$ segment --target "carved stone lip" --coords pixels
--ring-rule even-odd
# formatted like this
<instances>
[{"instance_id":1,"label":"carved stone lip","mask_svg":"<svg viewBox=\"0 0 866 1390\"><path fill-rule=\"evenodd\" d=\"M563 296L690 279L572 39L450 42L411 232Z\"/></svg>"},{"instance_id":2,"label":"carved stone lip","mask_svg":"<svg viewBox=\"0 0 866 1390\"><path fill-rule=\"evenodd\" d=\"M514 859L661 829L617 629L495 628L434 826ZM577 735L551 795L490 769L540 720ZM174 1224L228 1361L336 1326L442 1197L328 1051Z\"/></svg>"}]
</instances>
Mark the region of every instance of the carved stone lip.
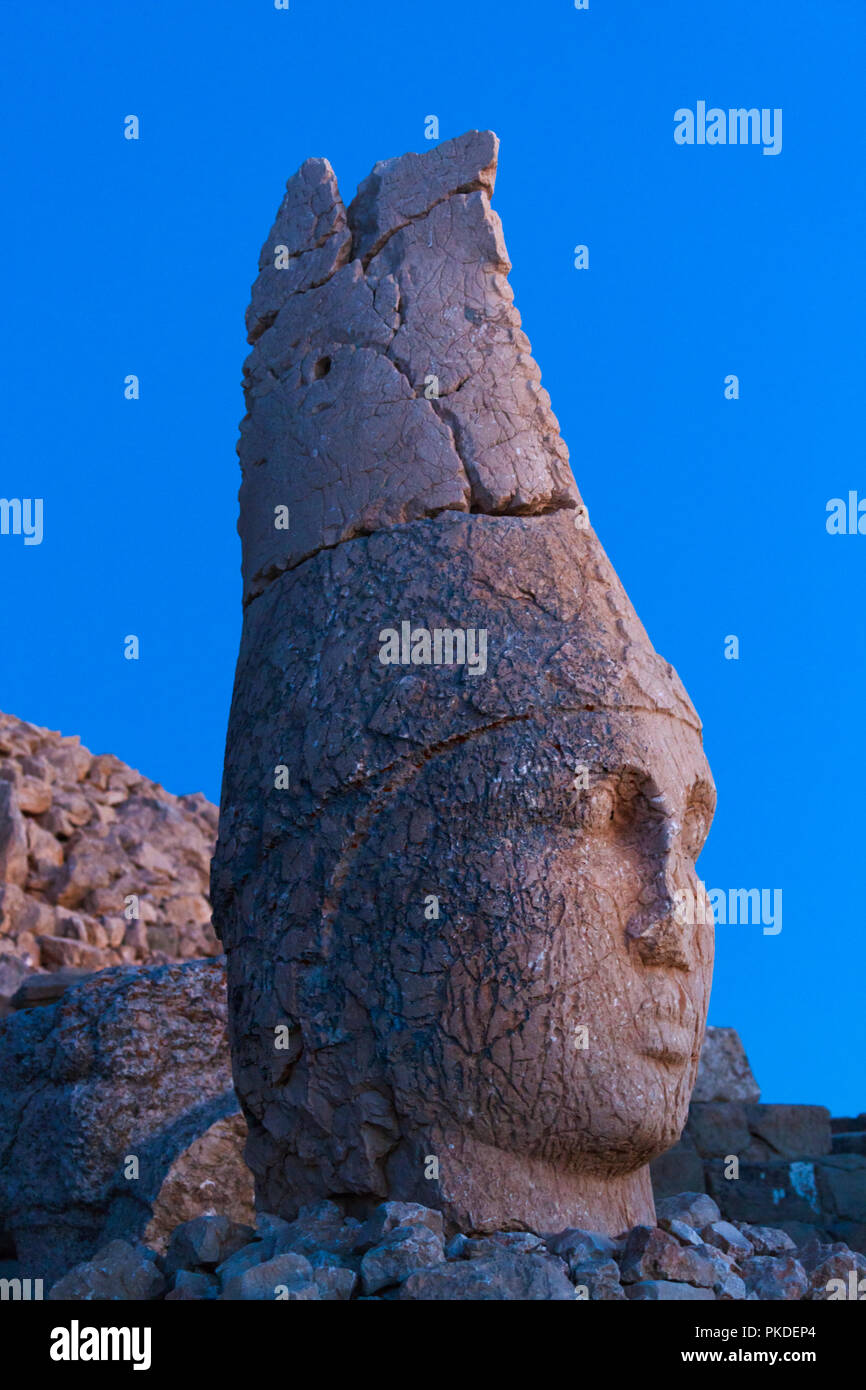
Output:
<instances>
[{"instance_id":1,"label":"carved stone lip","mask_svg":"<svg viewBox=\"0 0 866 1390\"><path fill-rule=\"evenodd\" d=\"M694 1051L697 1022L696 1011L684 990L666 982L659 982L660 986L641 1005L637 1013L637 1022L641 1039L640 1054L668 1063L682 1063L690 1059Z\"/></svg>"},{"instance_id":2,"label":"carved stone lip","mask_svg":"<svg viewBox=\"0 0 866 1390\"><path fill-rule=\"evenodd\" d=\"M642 1030L644 1039L639 1049L640 1055L665 1063L682 1065L691 1059L694 1047L694 1035L693 1030L664 1021L660 1021Z\"/></svg>"}]
</instances>

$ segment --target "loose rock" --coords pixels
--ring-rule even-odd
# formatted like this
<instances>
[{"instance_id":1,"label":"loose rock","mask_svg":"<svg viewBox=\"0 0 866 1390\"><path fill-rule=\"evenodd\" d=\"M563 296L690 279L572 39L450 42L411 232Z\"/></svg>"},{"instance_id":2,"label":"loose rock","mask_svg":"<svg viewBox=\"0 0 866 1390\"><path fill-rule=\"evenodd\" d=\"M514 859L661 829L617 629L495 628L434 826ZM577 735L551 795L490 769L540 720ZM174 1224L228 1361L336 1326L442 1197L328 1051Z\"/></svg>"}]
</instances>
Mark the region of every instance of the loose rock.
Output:
<instances>
[{"instance_id":1,"label":"loose rock","mask_svg":"<svg viewBox=\"0 0 866 1390\"><path fill-rule=\"evenodd\" d=\"M49 1290L48 1299L55 1301L77 1300L88 1301L144 1300L156 1298L165 1290L165 1278L157 1266L155 1253L143 1246L116 1239L103 1247L92 1259L76 1266Z\"/></svg>"},{"instance_id":2,"label":"loose rock","mask_svg":"<svg viewBox=\"0 0 866 1390\"><path fill-rule=\"evenodd\" d=\"M791 1257L756 1256L744 1264L743 1273L748 1298L753 1300L788 1301L804 1298L808 1285L807 1275L799 1261Z\"/></svg>"},{"instance_id":3,"label":"loose rock","mask_svg":"<svg viewBox=\"0 0 866 1390\"><path fill-rule=\"evenodd\" d=\"M382 1242L367 1252L361 1262L361 1275L365 1294L374 1294L383 1288L403 1282L413 1271L426 1268L445 1259L442 1237L433 1233L424 1223L411 1226L401 1226L391 1230Z\"/></svg>"},{"instance_id":4,"label":"loose rock","mask_svg":"<svg viewBox=\"0 0 866 1390\"><path fill-rule=\"evenodd\" d=\"M447 1300L476 1301L506 1300L513 1301L541 1300L570 1301L575 1299L575 1289L566 1275L562 1263L540 1255L511 1256L504 1253L493 1257L454 1262L412 1273L399 1288L398 1298L402 1300L442 1301Z\"/></svg>"}]
</instances>

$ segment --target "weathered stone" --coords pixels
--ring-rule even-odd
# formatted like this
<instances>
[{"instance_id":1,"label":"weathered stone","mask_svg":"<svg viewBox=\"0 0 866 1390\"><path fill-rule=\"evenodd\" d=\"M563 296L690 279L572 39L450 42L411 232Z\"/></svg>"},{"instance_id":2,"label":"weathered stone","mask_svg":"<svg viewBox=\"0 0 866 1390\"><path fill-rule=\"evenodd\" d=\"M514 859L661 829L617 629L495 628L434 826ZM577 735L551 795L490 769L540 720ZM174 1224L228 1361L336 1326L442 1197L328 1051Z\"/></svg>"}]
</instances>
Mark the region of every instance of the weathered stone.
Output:
<instances>
[{"instance_id":1,"label":"weathered stone","mask_svg":"<svg viewBox=\"0 0 866 1390\"><path fill-rule=\"evenodd\" d=\"M321 1296L311 1265L303 1256L293 1253L283 1253L263 1263L257 1264L225 1282L219 1298L224 1301L319 1301Z\"/></svg>"},{"instance_id":2,"label":"weathered stone","mask_svg":"<svg viewBox=\"0 0 866 1390\"><path fill-rule=\"evenodd\" d=\"M241 1248L249 1244L254 1232L250 1226L233 1222L224 1215L208 1214L183 1222L174 1229L168 1242L164 1266L167 1274L173 1273L179 1269L198 1269L213 1270Z\"/></svg>"},{"instance_id":3,"label":"weathered stone","mask_svg":"<svg viewBox=\"0 0 866 1390\"><path fill-rule=\"evenodd\" d=\"M23 889L18 885L0 882L0 936L13 939L17 934L17 920L20 915L22 908L28 901Z\"/></svg>"},{"instance_id":4,"label":"weathered stone","mask_svg":"<svg viewBox=\"0 0 866 1390\"><path fill-rule=\"evenodd\" d=\"M740 1163L738 1178L726 1177L724 1161L711 1159L705 1166L708 1189L731 1222L780 1227L794 1221L813 1223L820 1219L820 1202L816 1182L816 1165L807 1161L772 1160L761 1164Z\"/></svg>"},{"instance_id":5,"label":"weathered stone","mask_svg":"<svg viewBox=\"0 0 866 1390\"><path fill-rule=\"evenodd\" d=\"M699 1249L681 1245L675 1237L659 1228L636 1227L629 1233L620 1263L621 1278L624 1285L645 1280L664 1279L712 1288L715 1281L715 1265L704 1253L703 1246Z\"/></svg>"},{"instance_id":6,"label":"weathered stone","mask_svg":"<svg viewBox=\"0 0 866 1390\"><path fill-rule=\"evenodd\" d=\"M351 247L351 237L335 177L327 159L309 159L287 183L286 192L269 236L262 249L259 261L259 277L254 286L247 318L250 339L253 343L273 322L279 310L291 297L327 280L348 257ZM281 257L277 248L284 248L289 264L277 270Z\"/></svg>"},{"instance_id":7,"label":"weathered stone","mask_svg":"<svg viewBox=\"0 0 866 1390\"><path fill-rule=\"evenodd\" d=\"M850 1248L866 1255L866 1221L851 1221L834 1219L829 1225L828 1231L831 1238L842 1241Z\"/></svg>"},{"instance_id":8,"label":"weathered stone","mask_svg":"<svg viewBox=\"0 0 866 1390\"><path fill-rule=\"evenodd\" d=\"M0 781L0 882L22 887L27 881L28 863L27 833L18 800L15 784L8 781Z\"/></svg>"},{"instance_id":9,"label":"weathered stone","mask_svg":"<svg viewBox=\"0 0 866 1390\"><path fill-rule=\"evenodd\" d=\"M30 815L38 815L48 810L52 803L52 789L50 783L25 775L17 785L16 789L18 803L21 811Z\"/></svg>"},{"instance_id":10,"label":"weathered stone","mask_svg":"<svg viewBox=\"0 0 866 1390\"><path fill-rule=\"evenodd\" d=\"M402 1300L443 1301L447 1300L474 1301L508 1300L515 1301L571 1301L575 1299L575 1290L567 1276L561 1261L538 1255L514 1255L503 1252L495 1257L452 1262L413 1273L400 1286L396 1297Z\"/></svg>"},{"instance_id":11,"label":"weathered stone","mask_svg":"<svg viewBox=\"0 0 866 1390\"><path fill-rule=\"evenodd\" d=\"M0 935L11 939L11 949L35 968L55 971L71 966L96 970L127 962L218 955L207 899L209 862L216 830L216 809L200 796L174 797L109 755L94 758L76 741L0 713L0 833Z\"/></svg>"},{"instance_id":12,"label":"weathered stone","mask_svg":"<svg viewBox=\"0 0 866 1390\"><path fill-rule=\"evenodd\" d=\"M660 1228L672 1234L682 1245L699 1246L704 1243L701 1237L694 1227L683 1221L676 1218L661 1216L658 1222Z\"/></svg>"},{"instance_id":13,"label":"weathered stone","mask_svg":"<svg viewBox=\"0 0 866 1390\"><path fill-rule=\"evenodd\" d=\"M672 1282L664 1280L643 1280L626 1287L625 1292L628 1299L639 1301L714 1301L715 1296L711 1288L697 1287L687 1283Z\"/></svg>"},{"instance_id":14,"label":"weathered stone","mask_svg":"<svg viewBox=\"0 0 866 1390\"><path fill-rule=\"evenodd\" d=\"M390 1232L402 1227L425 1225L441 1242L445 1236L442 1213L417 1203L391 1201L382 1203L374 1210L359 1236L360 1242L368 1242L372 1245L380 1243ZM331 1207L332 1203L321 1205Z\"/></svg>"},{"instance_id":15,"label":"weathered stone","mask_svg":"<svg viewBox=\"0 0 866 1390\"><path fill-rule=\"evenodd\" d=\"M240 1111L236 1109L211 1124L172 1160L152 1205L152 1214L143 1234L146 1243L159 1252L165 1251L170 1234L182 1223L216 1211L235 1224L250 1228L255 1220L252 1175L244 1160L243 1151L246 1138L246 1126Z\"/></svg>"},{"instance_id":16,"label":"weathered stone","mask_svg":"<svg viewBox=\"0 0 866 1390\"><path fill-rule=\"evenodd\" d=\"M777 1301L787 1301L805 1298L807 1287L807 1276L802 1264L791 1256L756 1256L744 1264L743 1275L749 1299Z\"/></svg>"},{"instance_id":17,"label":"weathered stone","mask_svg":"<svg viewBox=\"0 0 866 1390\"><path fill-rule=\"evenodd\" d=\"M515 1253L545 1253L546 1249L545 1243L539 1237L527 1232L494 1232L490 1236L465 1240L461 1252L463 1258L484 1258L495 1255L502 1249Z\"/></svg>"},{"instance_id":18,"label":"weathered stone","mask_svg":"<svg viewBox=\"0 0 866 1390\"><path fill-rule=\"evenodd\" d=\"M756 1102L760 1100L760 1090L753 1075L744 1049L736 1030L730 1028L708 1027L702 1048L697 1079L692 1095L692 1102L733 1102L737 1101Z\"/></svg>"},{"instance_id":19,"label":"weathered stone","mask_svg":"<svg viewBox=\"0 0 866 1390\"><path fill-rule=\"evenodd\" d=\"M79 1300L144 1300L158 1297L165 1289L165 1278L157 1266L154 1252L141 1245L136 1245L123 1240L113 1240L103 1247L89 1260L74 1267L49 1290L48 1299L56 1301Z\"/></svg>"},{"instance_id":20,"label":"weathered stone","mask_svg":"<svg viewBox=\"0 0 866 1390\"><path fill-rule=\"evenodd\" d=\"M320 1236L322 1229L322 1213L316 1210L311 1224L310 1220L311 1208L305 1208L297 1221L291 1223L268 1212L257 1211L256 1224L257 1237L260 1241L270 1244L274 1249L281 1244L287 1249L286 1241L290 1241L293 1235L311 1235ZM333 1203L320 1203L319 1207L328 1209L324 1214L325 1230L330 1231L340 1224L341 1214Z\"/></svg>"},{"instance_id":21,"label":"weathered stone","mask_svg":"<svg viewBox=\"0 0 866 1390\"><path fill-rule=\"evenodd\" d=\"M723 1157L732 1154L744 1157L751 1141L751 1135L746 1120L747 1107L744 1102L717 1102L700 1104L693 1102L690 1107L686 1133L694 1143L699 1154L703 1157Z\"/></svg>"},{"instance_id":22,"label":"weathered stone","mask_svg":"<svg viewBox=\"0 0 866 1390\"><path fill-rule=\"evenodd\" d=\"M866 1131L853 1131L851 1132L835 1132L832 1137L832 1146L831 1150L833 1154L856 1154L866 1156Z\"/></svg>"},{"instance_id":23,"label":"weathered stone","mask_svg":"<svg viewBox=\"0 0 866 1390\"><path fill-rule=\"evenodd\" d=\"M18 956L0 951L0 1018L15 1008L14 1000L22 996L22 992L33 972L32 967Z\"/></svg>"},{"instance_id":24,"label":"weathered stone","mask_svg":"<svg viewBox=\"0 0 866 1390\"><path fill-rule=\"evenodd\" d=\"M179 1270L174 1277L171 1290L165 1295L166 1301L192 1301L213 1300L217 1298L219 1293L219 1282L213 1275L202 1272L194 1272L186 1270Z\"/></svg>"},{"instance_id":25,"label":"weathered stone","mask_svg":"<svg viewBox=\"0 0 866 1390\"><path fill-rule=\"evenodd\" d=\"M59 929L57 908L33 896L13 883L0 886L0 931L4 937L4 950L13 950L30 964L39 966L39 946L37 938L53 933Z\"/></svg>"},{"instance_id":26,"label":"weathered stone","mask_svg":"<svg viewBox=\"0 0 866 1390\"><path fill-rule=\"evenodd\" d=\"M718 1221L708 1225L702 1229L701 1234L705 1243L735 1256L740 1260L750 1257L754 1252L752 1244L748 1237L730 1223L725 1221Z\"/></svg>"},{"instance_id":27,"label":"weathered stone","mask_svg":"<svg viewBox=\"0 0 866 1390\"><path fill-rule=\"evenodd\" d=\"M295 1221L287 1222L271 1214L260 1214L257 1222L259 1233L272 1254L290 1250L307 1255L322 1250L341 1255L365 1251L382 1239L384 1235L400 1224L397 1212L393 1210L387 1214L379 1211L373 1224L367 1223L363 1225L353 1218L346 1218L340 1208L333 1202L323 1201L302 1207ZM406 1224L413 1224L421 1208L406 1209Z\"/></svg>"},{"instance_id":28,"label":"weathered stone","mask_svg":"<svg viewBox=\"0 0 866 1390\"><path fill-rule=\"evenodd\" d=\"M124 967L102 972L67 990L56 1004L8 1015L0 1024L0 1221L13 1234L19 1258L38 1276L55 1278L114 1238L140 1238L151 1220L170 1166L211 1124L236 1110L229 1065L222 964L212 961L140 969Z\"/></svg>"},{"instance_id":29,"label":"weathered stone","mask_svg":"<svg viewBox=\"0 0 866 1390\"><path fill-rule=\"evenodd\" d=\"M854 1154L827 1155L814 1167L819 1199L822 1209L834 1217L853 1222L866 1222L866 1157Z\"/></svg>"},{"instance_id":30,"label":"weathered stone","mask_svg":"<svg viewBox=\"0 0 866 1390\"><path fill-rule=\"evenodd\" d=\"M577 1298L592 1301L625 1301L626 1294L621 1282L618 1266L612 1259L599 1258L584 1264L570 1262L569 1271L574 1284Z\"/></svg>"},{"instance_id":31,"label":"weathered stone","mask_svg":"<svg viewBox=\"0 0 866 1390\"><path fill-rule=\"evenodd\" d=\"M831 1118L831 1133L836 1134L849 1133L861 1131L866 1131L866 1111L855 1117L835 1117Z\"/></svg>"},{"instance_id":32,"label":"weathered stone","mask_svg":"<svg viewBox=\"0 0 866 1390\"><path fill-rule=\"evenodd\" d=\"M57 871L64 863L64 847L53 835L32 818L26 821L28 848L28 870L27 889L32 892L50 893L55 881Z\"/></svg>"},{"instance_id":33,"label":"weathered stone","mask_svg":"<svg viewBox=\"0 0 866 1390\"><path fill-rule=\"evenodd\" d=\"M254 1241L242 1247L216 1268L215 1272L224 1287L235 1280L247 1271L273 1258L275 1253L271 1245L265 1241ZM283 1251L279 1253L301 1253L297 1252Z\"/></svg>"},{"instance_id":34,"label":"weathered stone","mask_svg":"<svg viewBox=\"0 0 866 1390\"><path fill-rule=\"evenodd\" d=\"M730 1252L726 1252L716 1246L703 1244L700 1251L715 1271L711 1287L718 1300L727 1301L746 1298L747 1294L745 1284L739 1273L741 1266L737 1256Z\"/></svg>"},{"instance_id":35,"label":"weathered stone","mask_svg":"<svg viewBox=\"0 0 866 1390\"><path fill-rule=\"evenodd\" d=\"M361 183L348 211L348 221L353 231L355 253L367 262L381 249L387 239L402 227L426 215L432 208L458 192L462 194L483 190L492 199L494 188L499 142L491 131L471 131L455 139L444 142L423 155L411 154L377 163L368 177Z\"/></svg>"},{"instance_id":36,"label":"weathered stone","mask_svg":"<svg viewBox=\"0 0 866 1390\"><path fill-rule=\"evenodd\" d=\"M752 1135L766 1144L769 1157L783 1157L801 1159L830 1153L832 1144L829 1111L823 1106L763 1104L747 1106L746 1115L748 1127ZM737 1148L728 1151L738 1153Z\"/></svg>"},{"instance_id":37,"label":"weathered stone","mask_svg":"<svg viewBox=\"0 0 866 1390\"><path fill-rule=\"evenodd\" d=\"M745 1223L740 1223L739 1229L750 1243L756 1255L782 1255L796 1251L796 1244L784 1230Z\"/></svg>"},{"instance_id":38,"label":"weathered stone","mask_svg":"<svg viewBox=\"0 0 866 1390\"><path fill-rule=\"evenodd\" d=\"M687 1191L702 1192L705 1187L703 1164L694 1141L686 1131L674 1146L653 1160L650 1166L653 1191L657 1201Z\"/></svg>"},{"instance_id":39,"label":"weathered stone","mask_svg":"<svg viewBox=\"0 0 866 1390\"><path fill-rule=\"evenodd\" d=\"M565 1261L574 1282L588 1288L590 1298L616 1299L621 1296L614 1290L607 1288L611 1278L609 1264L621 1249L624 1242L614 1240L600 1233L571 1228L556 1235L547 1237L545 1243L549 1251ZM618 1283L619 1275L618 1269L616 1277Z\"/></svg>"},{"instance_id":40,"label":"weathered stone","mask_svg":"<svg viewBox=\"0 0 866 1390\"><path fill-rule=\"evenodd\" d=\"M801 1222L794 1220L783 1220L780 1224L780 1228L789 1235L798 1250L812 1242L819 1242L828 1243L838 1240L844 1244L848 1245L841 1237L835 1236L829 1226L820 1224L817 1220L810 1222Z\"/></svg>"},{"instance_id":41,"label":"weathered stone","mask_svg":"<svg viewBox=\"0 0 866 1390\"><path fill-rule=\"evenodd\" d=\"M402 1226L390 1231L383 1241L365 1254L361 1262L361 1276L365 1293L374 1294L383 1288L403 1282L414 1271L431 1266L445 1258L442 1238L431 1231L426 1225L418 1224L411 1226Z\"/></svg>"},{"instance_id":42,"label":"weathered stone","mask_svg":"<svg viewBox=\"0 0 866 1390\"><path fill-rule=\"evenodd\" d=\"M319 1263L314 1266L314 1281L319 1291L319 1301L345 1301L351 1298L359 1283L358 1275L351 1268L333 1263Z\"/></svg>"},{"instance_id":43,"label":"weathered stone","mask_svg":"<svg viewBox=\"0 0 866 1390\"><path fill-rule=\"evenodd\" d=\"M797 1252L797 1257L808 1274L826 1260L837 1254L848 1254L848 1246L842 1241L828 1242L813 1234L800 1247Z\"/></svg>"},{"instance_id":44,"label":"weathered stone","mask_svg":"<svg viewBox=\"0 0 866 1390\"><path fill-rule=\"evenodd\" d=\"M40 960L44 968L50 971L57 972L72 968L79 970L84 974L91 974L112 964L111 958L104 951L80 941L66 938L46 935L39 938L40 952Z\"/></svg>"},{"instance_id":45,"label":"weathered stone","mask_svg":"<svg viewBox=\"0 0 866 1390\"><path fill-rule=\"evenodd\" d=\"M351 249L344 243L314 284L296 284L293 271L316 253L310 219L291 213L292 230L273 231L264 249L249 316L255 346L245 366L248 409L238 446L244 468L241 524L248 598L262 591L268 581L321 548L376 529L411 522L449 508L467 512L474 502L494 513L577 503L563 443L504 278L510 268L498 218L488 204L495 176L497 140L490 132L472 132L426 153L380 163L360 189L352 208L355 236ZM345 222L339 192L327 161L309 161L287 185L289 200L315 176L325 183L341 238ZM306 247L281 271L269 252L276 243ZM273 508L289 507L289 525L276 528ZM364 402L376 398L375 413Z\"/></svg>"},{"instance_id":46,"label":"weathered stone","mask_svg":"<svg viewBox=\"0 0 866 1390\"><path fill-rule=\"evenodd\" d=\"M721 1219L721 1213L717 1204L711 1197L702 1192L691 1192L687 1191L659 1200L656 1205L658 1219L678 1220L698 1230Z\"/></svg>"},{"instance_id":47,"label":"weathered stone","mask_svg":"<svg viewBox=\"0 0 866 1390\"><path fill-rule=\"evenodd\" d=\"M866 1255L847 1250L830 1254L808 1272L808 1291L805 1296L812 1301L831 1301L852 1300L861 1301L866 1298Z\"/></svg>"},{"instance_id":48,"label":"weathered stone","mask_svg":"<svg viewBox=\"0 0 866 1390\"><path fill-rule=\"evenodd\" d=\"M620 1243L605 1234L576 1228L569 1228L556 1234L546 1236L544 1242L550 1252L566 1259L579 1259L589 1256L601 1255L605 1257L613 1254L619 1247Z\"/></svg>"},{"instance_id":49,"label":"weathered stone","mask_svg":"<svg viewBox=\"0 0 866 1390\"><path fill-rule=\"evenodd\" d=\"M733 1272L728 1272L721 1275L713 1285L713 1291L718 1301L739 1301L747 1298L747 1290L745 1282L742 1277Z\"/></svg>"},{"instance_id":50,"label":"weathered stone","mask_svg":"<svg viewBox=\"0 0 866 1390\"><path fill-rule=\"evenodd\" d=\"M496 139L474 133L434 152L379 166L354 205L349 247L331 170L304 166L278 219L285 271L267 245L250 315L253 350L244 368L248 414L241 426L241 522L246 609L228 739L220 830L212 877L215 917L228 957L237 1085L250 1126L248 1153L261 1206L290 1219L302 1203L335 1196L371 1205L382 1197L434 1206L458 1230L598 1228L614 1233L654 1217L647 1164L681 1133L702 1039L712 959L712 928L681 923L673 894L700 892L693 865L715 805L697 717L673 669L656 654L584 515L555 419L513 304L501 227L490 206ZM399 628L426 623L409 669L400 669ZM484 632L485 671L462 660L459 645ZM291 1053L274 1056L273 1028L283 1024L294 1037ZM327 266L307 282L306 257L326 249ZM435 896L437 928L423 916ZM593 1045L574 1045L586 1025Z\"/></svg>"}]
</instances>

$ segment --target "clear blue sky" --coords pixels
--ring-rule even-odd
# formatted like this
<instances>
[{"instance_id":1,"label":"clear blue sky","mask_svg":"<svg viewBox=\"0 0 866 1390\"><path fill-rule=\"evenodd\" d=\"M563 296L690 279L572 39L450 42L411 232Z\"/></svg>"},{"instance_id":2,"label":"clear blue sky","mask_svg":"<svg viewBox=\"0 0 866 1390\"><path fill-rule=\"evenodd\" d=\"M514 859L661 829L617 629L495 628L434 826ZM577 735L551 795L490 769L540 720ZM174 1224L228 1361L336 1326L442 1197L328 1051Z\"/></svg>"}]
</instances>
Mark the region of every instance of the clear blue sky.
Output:
<instances>
[{"instance_id":1,"label":"clear blue sky","mask_svg":"<svg viewBox=\"0 0 866 1390\"><path fill-rule=\"evenodd\" d=\"M827 1103L837 1114L866 1110L863 910L864 654L863 589L866 536L828 536L826 501L866 487L863 440L864 320L863 70L866 65L866 10L860 0L729 0L725 5L595 1L582 13L568 0L402 3L295 0L281 13L267 0L148 0L148 4L44 2L2 7L4 215L0 228L0 271L6 315L2 370L4 441L0 496L45 498L45 539L37 548L0 535L0 707L114 753L177 792L200 790L218 799L224 733L240 624L235 443L242 405L243 315L259 251L290 173L311 154L330 158L347 199L376 160L425 146L424 116L437 114L443 140L472 127L493 127L503 141L495 204L504 222L515 294L594 524L658 650L676 665L700 713L719 793L719 814L699 867L709 887L783 888L783 931L767 937L758 926L719 927L711 1022L739 1028L767 1100ZM707 105L783 108L783 150L773 158L752 147L678 147L673 139L675 109ZM141 661L123 660L125 634L140 635ZM141 401L123 400L126 374L141 376ZM140 116L141 141L123 140L123 118ZM590 271L573 269L575 244L590 246ZM740 400L723 399L727 374L740 376ZM740 660L723 659L726 635L740 637Z\"/></svg>"}]
</instances>

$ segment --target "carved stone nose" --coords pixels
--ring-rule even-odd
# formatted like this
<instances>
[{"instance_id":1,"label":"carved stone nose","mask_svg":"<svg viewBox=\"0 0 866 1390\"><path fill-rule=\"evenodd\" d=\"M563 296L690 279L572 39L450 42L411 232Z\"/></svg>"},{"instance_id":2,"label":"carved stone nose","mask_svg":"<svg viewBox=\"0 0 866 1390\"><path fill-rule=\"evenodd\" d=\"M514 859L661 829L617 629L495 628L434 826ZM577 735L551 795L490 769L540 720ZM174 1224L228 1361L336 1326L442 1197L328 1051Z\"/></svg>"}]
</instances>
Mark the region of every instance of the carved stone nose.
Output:
<instances>
[{"instance_id":1,"label":"carved stone nose","mask_svg":"<svg viewBox=\"0 0 866 1390\"><path fill-rule=\"evenodd\" d=\"M627 929L627 934L640 961L644 965L679 969L689 971L692 967L685 935L689 928L678 923L671 908L670 912L646 925L640 915L632 918Z\"/></svg>"},{"instance_id":2,"label":"carved stone nose","mask_svg":"<svg viewBox=\"0 0 866 1390\"><path fill-rule=\"evenodd\" d=\"M667 875L663 869L656 883L648 887L641 895L641 907L630 919L625 931L630 947L643 965L690 970L693 962L687 935L691 928L679 920L676 910L676 900L669 886ZM665 835L669 825L665 822Z\"/></svg>"}]
</instances>

